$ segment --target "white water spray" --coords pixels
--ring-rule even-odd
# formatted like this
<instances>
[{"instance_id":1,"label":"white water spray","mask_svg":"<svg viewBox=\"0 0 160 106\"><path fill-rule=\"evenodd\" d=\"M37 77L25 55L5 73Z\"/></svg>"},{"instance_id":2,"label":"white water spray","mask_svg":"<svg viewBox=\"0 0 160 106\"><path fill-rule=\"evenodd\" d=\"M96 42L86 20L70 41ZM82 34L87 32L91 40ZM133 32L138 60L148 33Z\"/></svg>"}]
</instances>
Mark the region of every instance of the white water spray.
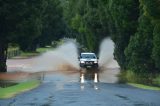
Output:
<instances>
[{"instance_id":1,"label":"white water spray","mask_svg":"<svg viewBox=\"0 0 160 106\"><path fill-rule=\"evenodd\" d=\"M120 71L119 68L119 66L115 60L114 59L113 53L114 51L114 45L113 41L109 38L107 38L103 40L100 47L99 60L100 71L104 72L101 74L100 72L99 77L100 75L99 80L102 82L112 83L116 83L118 80L117 74L118 75Z\"/></svg>"},{"instance_id":2,"label":"white water spray","mask_svg":"<svg viewBox=\"0 0 160 106\"><path fill-rule=\"evenodd\" d=\"M78 60L77 56L78 58L78 53L76 45L74 42L67 42L53 50L47 52L33 59L33 63L31 67L30 68L32 69L24 69L26 70L30 70L32 72L49 71L55 71L59 70L63 71L70 70L78 70L79 68Z\"/></svg>"},{"instance_id":3,"label":"white water spray","mask_svg":"<svg viewBox=\"0 0 160 106\"><path fill-rule=\"evenodd\" d=\"M114 45L113 41L109 38L105 38L102 42L100 46L99 59L99 66L102 67L107 67L108 64L113 60L114 56L113 55L114 49Z\"/></svg>"}]
</instances>

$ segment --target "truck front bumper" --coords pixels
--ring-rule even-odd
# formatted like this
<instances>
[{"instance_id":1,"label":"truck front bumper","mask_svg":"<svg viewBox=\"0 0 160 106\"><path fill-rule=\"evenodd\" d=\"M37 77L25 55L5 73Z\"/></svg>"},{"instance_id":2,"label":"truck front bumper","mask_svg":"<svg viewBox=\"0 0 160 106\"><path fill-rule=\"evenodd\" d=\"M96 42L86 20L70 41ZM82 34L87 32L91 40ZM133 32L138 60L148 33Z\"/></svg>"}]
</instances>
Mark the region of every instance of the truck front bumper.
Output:
<instances>
[{"instance_id":1,"label":"truck front bumper","mask_svg":"<svg viewBox=\"0 0 160 106\"><path fill-rule=\"evenodd\" d=\"M84 63L80 63L80 67L85 68L91 68L89 67L93 68L97 68L98 67L98 63L90 62L86 62Z\"/></svg>"}]
</instances>

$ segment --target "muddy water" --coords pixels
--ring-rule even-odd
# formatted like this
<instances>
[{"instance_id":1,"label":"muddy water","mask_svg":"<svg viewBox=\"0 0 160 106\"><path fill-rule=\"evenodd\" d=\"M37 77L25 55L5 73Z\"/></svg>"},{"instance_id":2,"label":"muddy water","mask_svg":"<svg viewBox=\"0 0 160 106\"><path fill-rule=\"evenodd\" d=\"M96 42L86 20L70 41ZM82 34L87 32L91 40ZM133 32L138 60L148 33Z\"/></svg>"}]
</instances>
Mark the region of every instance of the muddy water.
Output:
<instances>
[{"instance_id":1,"label":"muddy water","mask_svg":"<svg viewBox=\"0 0 160 106\"><path fill-rule=\"evenodd\" d=\"M115 71L118 69L114 69L110 68L104 71L96 70L89 70L73 71L48 71L32 73L34 77L38 76L42 76L41 80L42 84L37 88L27 92L18 95L12 98L6 99L0 99L0 106L83 106L136 106L160 106L159 97L160 99L160 92L158 91L154 91L144 90L136 88L123 84L116 84L113 79L114 78L105 78L108 76L103 72L108 72L110 75L109 71L113 70ZM108 82L110 83L105 83Z\"/></svg>"},{"instance_id":2,"label":"muddy water","mask_svg":"<svg viewBox=\"0 0 160 106\"><path fill-rule=\"evenodd\" d=\"M67 42L53 50L47 52L37 57L26 59L11 59L7 60L8 70L8 72L11 72L12 74L1 75L0 77L2 78L6 78L14 82L15 81L19 81L33 79L38 79L42 80L43 83L53 83L56 85L56 89L63 89L63 86L67 83L80 83L81 87L79 88L84 89L84 85L88 83L114 83L118 82L118 78L117 76L119 73L119 67L117 63L113 58L113 51L114 45L112 41L107 38L102 41L101 47L100 45L99 62L99 66L101 66L97 69L83 69L79 67L79 63L77 58L78 56L78 51L75 42ZM95 87L94 85L95 89L97 89L96 85Z\"/></svg>"},{"instance_id":3,"label":"muddy water","mask_svg":"<svg viewBox=\"0 0 160 106\"><path fill-rule=\"evenodd\" d=\"M99 55L100 59L99 60L99 65L100 65L99 69L87 69L89 70L79 68L79 65L77 57L78 57L78 53L77 48L74 42L68 42L63 45L62 45L51 51L45 53L39 56L34 58L24 59L11 59L7 60L8 72L11 72L7 74L0 74L0 81L1 79L9 81L9 83L4 82L6 83L1 84L2 86L7 84L11 85L15 83L29 80L36 79L40 80L44 83L51 82L56 84L56 89L62 89L64 84L69 83L80 83L81 87L81 89L84 89L84 85L87 83L114 83L118 82L118 78L117 76L119 73L119 67L116 62L113 58L113 51L114 45L112 41L108 39L106 39L102 42Z\"/></svg>"},{"instance_id":4,"label":"muddy water","mask_svg":"<svg viewBox=\"0 0 160 106\"><path fill-rule=\"evenodd\" d=\"M99 69L85 70L84 69L82 70L80 69L79 64L77 57L78 57L78 52L77 47L75 42L71 41L67 42L53 50L47 52L37 57L28 59L11 59L7 60L8 70L8 72L13 72L15 71L29 73L60 73L67 76L72 75L79 76L78 78L80 78L82 73L86 75L85 76L84 78L89 79L90 76L94 77L94 74L97 73L98 79L101 82L114 83L118 81L117 75L119 74L119 67L117 63L113 58L114 43L108 38L107 38L103 40L101 46L100 44L99 61Z\"/></svg>"},{"instance_id":5,"label":"muddy water","mask_svg":"<svg viewBox=\"0 0 160 106\"><path fill-rule=\"evenodd\" d=\"M5 74L1 75L0 77L6 78L7 75L10 79L12 75L12 80L16 79L21 80L27 78L39 78L43 82L39 87L35 89L18 95L12 98L1 100L0 98L0 106L83 106L141 106L160 106L159 98L160 98L160 91L152 91L139 89L123 84L117 84L118 79L117 75L119 74L119 67L116 62L113 58L113 48L114 46L112 41L107 39L102 43L101 47L99 59L100 65L100 69L92 69L88 70L84 69L79 69L77 61L77 54L75 53L76 49L75 45L69 43L67 46L61 46L54 51L48 52L41 56L36 58L24 59L10 59L7 61L8 67L8 71L13 75ZM70 49L71 55L68 50L68 46ZM109 47L111 49L105 49Z\"/></svg>"}]
</instances>

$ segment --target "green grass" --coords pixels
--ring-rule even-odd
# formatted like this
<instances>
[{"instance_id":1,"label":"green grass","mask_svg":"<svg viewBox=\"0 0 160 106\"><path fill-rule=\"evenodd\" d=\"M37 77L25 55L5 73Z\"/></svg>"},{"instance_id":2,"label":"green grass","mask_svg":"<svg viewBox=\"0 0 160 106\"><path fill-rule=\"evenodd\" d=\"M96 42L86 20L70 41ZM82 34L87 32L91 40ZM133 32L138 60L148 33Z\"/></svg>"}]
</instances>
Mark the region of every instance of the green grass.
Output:
<instances>
[{"instance_id":1,"label":"green grass","mask_svg":"<svg viewBox=\"0 0 160 106\"><path fill-rule=\"evenodd\" d=\"M0 88L0 99L10 98L11 97L15 96L15 95L23 92L26 91L30 90L39 86L40 85L40 81L34 80L33 81L23 82L16 85L5 88Z\"/></svg>"},{"instance_id":2,"label":"green grass","mask_svg":"<svg viewBox=\"0 0 160 106\"><path fill-rule=\"evenodd\" d=\"M20 56L21 57L31 57L36 56L40 53L36 52L22 52Z\"/></svg>"},{"instance_id":3,"label":"green grass","mask_svg":"<svg viewBox=\"0 0 160 106\"><path fill-rule=\"evenodd\" d=\"M129 83L127 84L138 88L150 90L160 90L160 88L158 87L149 86L141 84Z\"/></svg>"},{"instance_id":4,"label":"green grass","mask_svg":"<svg viewBox=\"0 0 160 106\"><path fill-rule=\"evenodd\" d=\"M17 47L9 47L8 50L8 52L15 50L19 50L19 48Z\"/></svg>"},{"instance_id":5,"label":"green grass","mask_svg":"<svg viewBox=\"0 0 160 106\"><path fill-rule=\"evenodd\" d=\"M46 47L44 48L37 48L36 52L37 51L39 53L43 53L47 51L53 49L50 47Z\"/></svg>"},{"instance_id":6,"label":"green grass","mask_svg":"<svg viewBox=\"0 0 160 106\"><path fill-rule=\"evenodd\" d=\"M20 51L18 47L9 47L8 50L8 54L11 53L11 55L8 55L8 58L17 58L16 56L18 56L18 58L25 58L32 57L36 56L40 54L50 50L54 48L50 46L45 46L47 47L41 47L36 49L36 51L32 52L24 52ZM16 50L20 52L20 54L16 55L12 55L15 53L12 53Z\"/></svg>"},{"instance_id":7,"label":"green grass","mask_svg":"<svg viewBox=\"0 0 160 106\"><path fill-rule=\"evenodd\" d=\"M153 84L156 85L160 86L160 75L159 75L153 79Z\"/></svg>"},{"instance_id":8,"label":"green grass","mask_svg":"<svg viewBox=\"0 0 160 106\"><path fill-rule=\"evenodd\" d=\"M142 88L142 89L155 90L160 90L160 76L159 74L143 73L137 73L137 74L130 70L126 71L121 71L121 73L119 75L119 82L122 83L126 83L135 87Z\"/></svg>"},{"instance_id":9,"label":"green grass","mask_svg":"<svg viewBox=\"0 0 160 106\"><path fill-rule=\"evenodd\" d=\"M152 85L156 86L160 86L160 75L159 74L145 73L134 73L133 71L127 70L129 71L121 71L120 75L119 73L120 82L125 83L127 82L131 83L135 83L147 85L151 86Z\"/></svg>"},{"instance_id":10,"label":"green grass","mask_svg":"<svg viewBox=\"0 0 160 106\"><path fill-rule=\"evenodd\" d=\"M37 48L36 52L22 52L20 56L23 57L31 57L36 56L47 51L53 49L50 47L45 47L43 48Z\"/></svg>"}]
</instances>

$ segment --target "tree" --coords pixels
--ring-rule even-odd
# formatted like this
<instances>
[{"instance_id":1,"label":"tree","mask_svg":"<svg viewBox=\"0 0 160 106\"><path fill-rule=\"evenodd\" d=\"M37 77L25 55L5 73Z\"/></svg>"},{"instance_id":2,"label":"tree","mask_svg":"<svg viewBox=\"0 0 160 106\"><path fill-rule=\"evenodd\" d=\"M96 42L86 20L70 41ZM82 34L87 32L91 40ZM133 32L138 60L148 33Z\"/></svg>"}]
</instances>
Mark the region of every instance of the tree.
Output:
<instances>
[{"instance_id":1,"label":"tree","mask_svg":"<svg viewBox=\"0 0 160 106\"><path fill-rule=\"evenodd\" d=\"M94 0L81 0L77 1L73 0L69 0L64 4L65 12L64 10L64 15L65 19L73 33L76 33L74 34L75 36L73 37L77 38L78 42L79 42L84 45L91 51L93 51L98 52L98 48L101 40L108 35L107 32L108 32L107 21L106 15L107 13L104 15L105 11L104 10L106 4L102 4L105 2Z\"/></svg>"},{"instance_id":2,"label":"tree","mask_svg":"<svg viewBox=\"0 0 160 106\"><path fill-rule=\"evenodd\" d=\"M20 43L18 44L24 44L22 43L17 42L20 41L19 39L23 38L24 39L30 39L34 38L40 34L41 24L41 13L43 10L45 6L45 0L38 0L40 1L34 0L22 0L24 1L16 0L13 1L9 0L1 0L0 3L0 30L1 28L0 35L0 70L1 72L5 72L7 71L6 66L7 53L8 43L16 42Z\"/></svg>"},{"instance_id":3,"label":"tree","mask_svg":"<svg viewBox=\"0 0 160 106\"><path fill-rule=\"evenodd\" d=\"M160 27L160 12L159 14L160 8L160 1L154 0L140 0L140 9L141 13L139 19L139 24L138 29L136 33L131 39L127 48L125 51L125 53L128 63L128 69L130 69L135 72L140 72L145 73L143 72L152 73L156 73L157 69L159 70L160 69L159 65L160 65Z\"/></svg>"},{"instance_id":4,"label":"tree","mask_svg":"<svg viewBox=\"0 0 160 106\"><path fill-rule=\"evenodd\" d=\"M7 0L3 1L1 0L0 3L0 30L1 28L0 35L0 71L2 72L6 72L7 68L6 64L7 54L8 42L9 42L15 38L16 37L18 37L13 33L15 33L16 27L16 26L19 21L16 17L18 14L23 14L23 12L19 10L18 9L16 6L23 6L25 2L23 1L18 2L16 1L11 1Z\"/></svg>"},{"instance_id":5,"label":"tree","mask_svg":"<svg viewBox=\"0 0 160 106\"><path fill-rule=\"evenodd\" d=\"M154 30L153 36L154 35L153 41L153 45L154 45L152 54L153 58L155 61L156 69L157 67L160 73L160 21L159 23L155 25Z\"/></svg>"},{"instance_id":6,"label":"tree","mask_svg":"<svg viewBox=\"0 0 160 106\"><path fill-rule=\"evenodd\" d=\"M152 26L150 18L142 13L142 14L139 19L139 25L137 33L133 36L132 36L128 46L125 51L125 53L126 59L128 63L128 67L127 68L137 73L153 72L151 71L154 70L154 66L153 61L151 57L153 45L153 24Z\"/></svg>"},{"instance_id":7,"label":"tree","mask_svg":"<svg viewBox=\"0 0 160 106\"><path fill-rule=\"evenodd\" d=\"M63 18L63 12L62 8L63 9L59 1L60 0L48 0L47 6L44 13L43 14L43 21L42 26L43 24L42 32L41 36L36 39L38 43L39 45L40 43L40 46L50 45L52 41L57 40L65 36L66 34L66 25Z\"/></svg>"},{"instance_id":8,"label":"tree","mask_svg":"<svg viewBox=\"0 0 160 106\"><path fill-rule=\"evenodd\" d=\"M141 3L145 6L144 10L146 14L148 14L151 19L154 29L153 32L153 47L152 56L155 62L156 67L159 71L160 73L160 1L158 0L141 0Z\"/></svg>"},{"instance_id":9,"label":"tree","mask_svg":"<svg viewBox=\"0 0 160 106\"><path fill-rule=\"evenodd\" d=\"M111 37L115 44L115 48L114 53L115 58L119 64L122 69L126 69L127 63L126 58L124 52L125 48L128 46L129 42L131 36L134 35L137 29L139 13L139 0L109 0L108 4L109 14L109 23L108 21L109 30Z\"/></svg>"},{"instance_id":10,"label":"tree","mask_svg":"<svg viewBox=\"0 0 160 106\"><path fill-rule=\"evenodd\" d=\"M22 17L18 16L16 17L18 18L20 17L22 21L21 22L18 26L18 30L17 34L21 34L21 36L17 38L17 42L20 46L20 49L24 51L35 51L36 49L37 43L35 39L37 39L41 34L43 26L43 21L44 15L43 15L47 7L47 1L43 0L39 0L37 1L35 0L25 1L25 6L23 7L25 12Z\"/></svg>"}]
</instances>

